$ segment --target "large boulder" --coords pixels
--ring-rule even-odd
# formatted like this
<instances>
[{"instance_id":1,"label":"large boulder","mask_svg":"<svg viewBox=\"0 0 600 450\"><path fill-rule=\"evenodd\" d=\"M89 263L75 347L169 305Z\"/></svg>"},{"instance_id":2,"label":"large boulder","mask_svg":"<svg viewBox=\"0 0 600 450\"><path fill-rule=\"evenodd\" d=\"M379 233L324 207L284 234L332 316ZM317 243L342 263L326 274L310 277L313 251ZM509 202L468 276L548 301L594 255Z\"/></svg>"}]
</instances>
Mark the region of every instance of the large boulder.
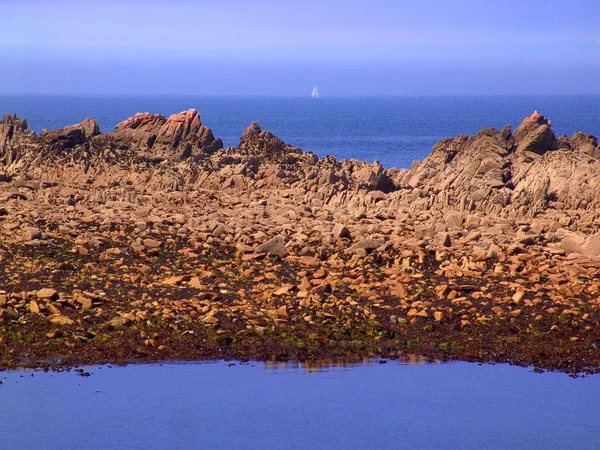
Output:
<instances>
[{"instance_id":1,"label":"large boulder","mask_svg":"<svg viewBox=\"0 0 600 450\"><path fill-rule=\"evenodd\" d=\"M43 143L53 151L63 151L71 149L88 141L100 133L99 127L96 121L88 118L80 123L51 131L42 131L41 138Z\"/></svg>"},{"instance_id":2,"label":"large boulder","mask_svg":"<svg viewBox=\"0 0 600 450\"><path fill-rule=\"evenodd\" d=\"M115 138L119 143L121 147L132 147L141 150L147 150L151 149L156 139L157 133L161 126L166 122L166 118L160 114L138 113L133 116L121 122L117 125L113 134Z\"/></svg>"},{"instance_id":3,"label":"large boulder","mask_svg":"<svg viewBox=\"0 0 600 450\"><path fill-rule=\"evenodd\" d=\"M518 152L532 152L541 155L548 151L556 149L558 142L551 128L551 121L547 119L536 110L531 116L525 118L514 134L516 140Z\"/></svg>"},{"instance_id":4,"label":"large boulder","mask_svg":"<svg viewBox=\"0 0 600 450\"><path fill-rule=\"evenodd\" d=\"M112 135L119 148L129 148L139 152L148 158L158 160L187 158L191 156L199 156L205 154L211 154L224 147L221 139L215 138L210 128L203 126L200 120L200 114L194 108L187 111L171 115L167 120L163 115L146 113L139 113L117 125Z\"/></svg>"}]
</instances>

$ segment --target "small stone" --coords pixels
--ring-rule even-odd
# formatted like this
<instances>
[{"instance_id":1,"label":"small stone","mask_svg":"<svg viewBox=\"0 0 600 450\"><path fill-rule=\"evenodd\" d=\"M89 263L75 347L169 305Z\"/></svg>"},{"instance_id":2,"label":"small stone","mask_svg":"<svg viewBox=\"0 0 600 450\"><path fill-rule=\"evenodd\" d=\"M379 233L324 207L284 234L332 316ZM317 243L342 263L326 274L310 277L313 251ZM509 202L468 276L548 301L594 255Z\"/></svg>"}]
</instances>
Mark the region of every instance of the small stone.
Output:
<instances>
[{"instance_id":1,"label":"small stone","mask_svg":"<svg viewBox=\"0 0 600 450\"><path fill-rule=\"evenodd\" d=\"M214 325L218 323L219 321L219 319L213 315L211 314L209 314L202 319L202 322L209 325Z\"/></svg>"},{"instance_id":2,"label":"small stone","mask_svg":"<svg viewBox=\"0 0 600 450\"><path fill-rule=\"evenodd\" d=\"M50 322L54 324L63 326L66 325L70 325L75 324L73 320L67 317L62 315L57 315L59 316L54 316L50 318Z\"/></svg>"},{"instance_id":3,"label":"small stone","mask_svg":"<svg viewBox=\"0 0 600 450\"><path fill-rule=\"evenodd\" d=\"M199 277L196 276L191 278L188 283L188 286L195 289L204 289L205 287Z\"/></svg>"},{"instance_id":4,"label":"small stone","mask_svg":"<svg viewBox=\"0 0 600 450\"><path fill-rule=\"evenodd\" d=\"M308 256L302 256L298 259L298 263L304 266L315 267L319 266L320 265L320 261L316 258Z\"/></svg>"},{"instance_id":5,"label":"small stone","mask_svg":"<svg viewBox=\"0 0 600 450\"><path fill-rule=\"evenodd\" d=\"M260 245L255 249L256 253L265 253L272 256L276 256L282 258L286 257L288 253L284 245L284 240L282 236L278 235L271 239Z\"/></svg>"},{"instance_id":6,"label":"small stone","mask_svg":"<svg viewBox=\"0 0 600 450\"><path fill-rule=\"evenodd\" d=\"M495 306L493 307L492 308L492 312L497 315L500 316L504 314L504 313L503 309L499 306Z\"/></svg>"},{"instance_id":7,"label":"small stone","mask_svg":"<svg viewBox=\"0 0 600 450\"><path fill-rule=\"evenodd\" d=\"M114 328L122 327L123 326L127 324L130 320L124 317L114 317L109 323L110 326Z\"/></svg>"},{"instance_id":8,"label":"small stone","mask_svg":"<svg viewBox=\"0 0 600 450\"><path fill-rule=\"evenodd\" d=\"M356 251L361 250L365 251L367 253L372 250L374 250L380 247L384 244L384 241L380 239L375 239L363 238L350 247L349 251L350 250Z\"/></svg>"},{"instance_id":9,"label":"small stone","mask_svg":"<svg viewBox=\"0 0 600 450\"><path fill-rule=\"evenodd\" d=\"M173 276L168 278L162 281L163 286L164 285L175 285L179 284L184 280L185 276Z\"/></svg>"},{"instance_id":10,"label":"small stone","mask_svg":"<svg viewBox=\"0 0 600 450\"><path fill-rule=\"evenodd\" d=\"M466 218L465 223L465 227L469 230L473 230L479 228L481 221L480 217L475 215L468 215Z\"/></svg>"},{"instance_id":11,"label":"small stone","mask_svg":"<svg viewBox=\"0 0 600 450\"><path fill-rule=\"evenodd\" d=\"M30 227L25 230L25 235L26 239L31 240L41 239L42 235L42 233L40 229L35 227Z\"/></svg>"},{"instance_id":12,"label":"small stone","mask_svg":"<svg viewBox=\"0 0 600 450\"><path fill-rule=\"evenodd\" d=\"M61 312L57 307L52 304L48 303L47 305L46 303L46 308L50 314L55 315L60 315L61 313Z\"/></svg>"},{"instance_id":13,"label":"small stone","mask_svg":"<svg viewBox=\"0 0 600 450\"><path fill-rule=\"evenodd\" d=\"M444 221L445 225L448 229L458 229L462 228L462 216L459 212L453 211L451 211L446 214Z\"/></svg>"},{"instance_id":14,"label":"small stone","mask_svg":"<svg viewBox=\"0 0 600 450\"><path fill-rule=\"evenodd\" d=\"M252 247L248 245L241 243L237 243L236 245L236 249L241 253L249 253L253 251Z\"/></svg>"},{"instance_id":15,"label":"small stone","mask_svg":"<svg viewBox=\"0 0 600 450\"><path fill-rule=\"evenodd\" d=\"M348 228L342 224L340 223L336 223L332 231L334 238L341 240L342 239L351 239L351 234Z\"/></svg>"},{"instance_id":16,"label":"small stone","mask_svg":"<svg viewBox=\"0 0 600 450\"><path fill-rule=\"evenodd\" d=\"M516 303L518 303L524 298L525 292L523 291L518 291L512 296L512 300Z\"/></svg>"},{"instance_id":17,"label":"small stone","mask_svg":"<svg viewBox=\"0 0 600 450\"><path fill-rule=\"evenodd\" d=\"M88 309L92 308L93 303L91 299L83 295L76 295L74 299L76 302L80 304L83 309Z\"/></svg>"},{"instance_id":18,"label":"small stone","mask_svg":"<svg viewBox=\"0 0 600 450\"><path fill-rule=\"evenodd\" d=\"M225 234L227 230L226 227L222 224L218 224L214 230L213 229L212 235L215 237L220 237Z\"/></svg>"},{"instance_id":19,"label":"small stone","mask_svg":"<svg viewBox=\"0 0 600 450\"><path fill-rule=\"evenodd\" d=\"M150 238L142 240L142 244L145 245L143 246L149 249L157 249L161 247L162 246L162 242L154 239L148 239Z\"/></svg>"},{"instance_id":20,"label":"small stone","mask_svg":"<svg viewBox=\"0 0 600 450\"><path fill-rule=\"evenodd\" d=\"M43 288L39 290L38 290L36 294L38 299L45 300L52 300L58 298L58 293L55 289L49 288Z\"/></svg>"},{"instance_id":21,"label":"small stone","mask_svg":"<svg viewBox=\"0 0 600 450\"><path fill-rule=\"evenodd\" d=\"M0 318L4 321L16 320L19 319L19 314L15 309L11 308L7 308L5 309L0 309Z\"/></svg>"},{"instance_id":22,"label":"small stone","mask_svg":"<svg viewBox=\"0 0 600 450\"><path fill-rule=\"evenodd\" d=\"M274 292L273 294L278 296L286 294L295 286L292 285L285 285L275 291Z\"/></svg>"},{"instance_id":23,"label":"small stone","mask_svg":"<svg viewBox=\"0 0 600 450\"><path fill-rule=\"evenodd\" d=\"M40 313L40 309L38 303L35 301L31 301L29 304L29 311L33 314L38 314Z\"/></svg>"},{"instance_id":24,"label":"small stone","mask_svg":"<svg viewBox=\"0 0 600 450\"><path fill-rule=\"evenodd\" d=\"M245 261L250 261L259 259L264 257L265 255L265 253L249 253L242 256L242 261L247 262Z\"/></svg>"},{"instance_id":25,"label":"small stone","mask_svg":"<svg viewBox=\"0 0 600 450\"><path fill-rule=\"evenodd\" d=\"M303 290L309 290L312 286L309 279L306 277L304 277L301 282L299 286L300 289Z\"/></svg>"}]
</instances>

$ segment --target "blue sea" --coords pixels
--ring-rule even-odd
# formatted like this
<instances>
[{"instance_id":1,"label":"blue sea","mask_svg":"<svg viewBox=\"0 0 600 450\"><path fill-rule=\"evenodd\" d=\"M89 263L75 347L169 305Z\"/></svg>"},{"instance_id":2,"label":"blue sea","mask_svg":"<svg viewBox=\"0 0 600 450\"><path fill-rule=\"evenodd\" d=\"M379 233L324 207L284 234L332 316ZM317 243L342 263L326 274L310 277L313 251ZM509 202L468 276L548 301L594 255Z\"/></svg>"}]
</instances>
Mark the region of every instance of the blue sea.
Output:
<instances>
[{"instance_id":1,"label":"blue sea","mask_svg":"<svg viewBox=\"0 0 600 450\"><path fill-rule=\"evenodd\" d=\"M27 119L31 129L37 131L61 127L79 122L88 117L97 120L102 131L111 131L117 123L138 112L149 112L167 115L193 108L200 111L203 123L212 128L215 135L223 139L225 146L236 146L244 129L253 121L291 144L323 156L330 154L340 158L355 158L367 161L378 160L387 167L408 168L414 160L421 160L428 155L432 147L439 139L456 136L462 133L473 134L485 127L501 128L508 124L515 128L536 109L551 119L556 133L570 135L576 131L585 131L600 137L600 96L492 96L470 97L400 97L322 98L318 99L289 97L107 97L45 96L0 96L0 113L14 113Z\"/></svg>"}]
</instances>

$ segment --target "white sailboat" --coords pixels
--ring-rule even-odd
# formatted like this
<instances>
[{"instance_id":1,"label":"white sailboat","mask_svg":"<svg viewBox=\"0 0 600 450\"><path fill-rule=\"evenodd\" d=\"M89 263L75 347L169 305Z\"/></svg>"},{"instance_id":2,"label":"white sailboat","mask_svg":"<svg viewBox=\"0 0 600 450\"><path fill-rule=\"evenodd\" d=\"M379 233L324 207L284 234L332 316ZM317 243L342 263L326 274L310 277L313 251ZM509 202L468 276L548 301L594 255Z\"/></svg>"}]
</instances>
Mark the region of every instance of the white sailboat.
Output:
<instances>
[{"instance_id":1,"label":"white sailboat","mask_svg":"<svg viewBox=\"0 0 600 450\"><path fill-rule=\"evenodd\" d=\"M319 94L316 86L315 85L312 91L311 97L315 99L319 98Z\"/></svg>"}]
</instances>

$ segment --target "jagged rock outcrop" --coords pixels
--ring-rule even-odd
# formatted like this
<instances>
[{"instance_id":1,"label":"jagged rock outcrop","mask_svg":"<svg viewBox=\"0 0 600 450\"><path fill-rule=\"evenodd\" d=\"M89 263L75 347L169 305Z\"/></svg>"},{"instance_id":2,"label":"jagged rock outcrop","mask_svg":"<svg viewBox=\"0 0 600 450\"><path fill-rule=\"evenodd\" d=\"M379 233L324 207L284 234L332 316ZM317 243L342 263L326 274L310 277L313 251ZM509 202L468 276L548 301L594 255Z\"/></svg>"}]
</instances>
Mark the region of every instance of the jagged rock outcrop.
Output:
<instances>
[{"instance_id":1,"label":"jagged rock outcrop","mask_svg":"<svg viewBox=\"0 0 600 450\"><path fill-rule=\"evenodd\" d=\"M50 152L55 153L61 153L74 148L88 142L94 137L100 134L99 126L95 120L87 118L81 123L55 130L49 131L44 130L41 134L41 140L43 145L49 148Z\"/></svg>"},{"instance_id":2,"label":"jagged rock outcrop","mask_svg":"<svg viewBox=\"0 0 600 450\"><path fill-rule=\"evenodd\" d=\"M541 155L548 151L556 149L558 145L558 141L550 128L551 122L537 111L525 119L515 132L515 138L518 143L516 150L519 152L532 152Z\"/></svg>"},{"instance_id":3,"label":"jagged rock outcrop","mask_svg":"<svg viewBox=\"0 0 600 450\"><path fill-rule=\"evenodd\" d=\"M162 115L146 113L139 113L117 125L115 131L111 134L118 148L128 148L137 151L151 159L158 161L173 158L179 159L206 154L212 154L223 147L222 141L215 138L211 130L201 124L199 113L193 109L183 112L174 114L167 119Z\"/></svg>"},{"instance_id":4,"label":"jagged rock outcrop","mask_svg":"<svg viewBox=\"0 0 600 450\"><path fill-rule=\"evenodd\" d=\"M241 137L240 142L236 150L237 153L245 155L259 156L267 158L284 158L291 154L302 154L302 149L288 145L281 139L275 136L271 133L267 131L263 131L257 123L253 122L249 127L245 129Z\"/></svg>"},{"instance_id":5,"label":"jagged rock outcrop","mask_svg":"<svg viewBox=\"0 0 600 450\"><path fill-rule=\"evenodd\" d=\"M26 120L18 118L14 115L6 114L0 122L0 162L5 166L9 165L17 159L19 154L19 147L34 134L28 130L28 125Z\"/></svg>"},{"instance_id":6,"label":"jagged rock outcrop","mask_svg":"<svg viewBox=\"0 0 600 450\"><path fill-rule=\"evenodd\" d=\"M221 139L215 138L210 129L202 125L198 111L188 110L166 118L159 114L140 113L118 124L113 132L101 134L96 122L90 119L62 129L43 132L40 137L28 130L26 121L7 115L0 123L0 170L6 179L28 179L54 183L73 183L109 186L129 185L139 192L215 189L249 190L270 189L286 190L295 200L310 204L348 208L356 213L391 214L398 210L492 214L504 217L532 217L548 208L555 210L595 210L600 201L600 147L595 136L578 132L572 137L555 137L550 121L537 112L524 120L513 134L509 126L501 130L485 129L473 136L464 135L439 141L425 160L414 164L411 170L385 169L381 164L317 156L290 145L253 122L243 133L238 146L224 150Z\"/></svg>"},{"instance_id":7,"label":"jagged rock outcrop","mask_svg":"<svg viewBox=\"0 0 600 450\"><path fill-rule=\"evenodd\" d=\"M192 164L223 148L222 141L214 136L211 130L201 124L199 113L193 109L168 117L144 113L138 114L120 123L113 132L103 134L94 120L86 119L81 123L50 131L43 130L39 137L28 130L26 121L7 115L0 124L2 143L1 152L4 172L12 177L40 179L50 182L68 181L75 183L90 183L105 186L124 182L137 185L148 182L148 172L159 163L170 161L172 167L182 161L190 160ZM182 178L175 175L176 180L171 179L152 184L149 188L178 189ZM158 172L169 172L167 168Z\"/></svg>"},{"instance_id":8,"label":"jagged rock outcrop","mask_svg":"<svg viewBox=\"0 0 600 450\"><path fill-rule=\"evenodd\" d=\"M557 138L550 128L551 122L536 111L532 116L526 118L513 135L508 127L501 131L486 129L471 137L465 135L442 140L435 145L429 157L414 166L411 171L395 179L402 188L400 197L408 202L412 210L455 210L472 212L476 211L514 217L532 217L549 207L561 210L597 208L600 198L600 161L594 157L600 154L600 148L594 136L578 132L571 138L565 137Z\"/></svg>"},{"instance_id":9,"label":"jagged rock outcrop","mask_svg":"<svg viewBox=\"0 0 600 450\"><path fill-rule=\"evenodd\" d=\"M566 145L573 150L581 153L586 154L596 159L600 159L600 146L598 142L596 137L590 134L581 132L576 132L568 142L565 142Z\"/></svg>"}]
</instances>

